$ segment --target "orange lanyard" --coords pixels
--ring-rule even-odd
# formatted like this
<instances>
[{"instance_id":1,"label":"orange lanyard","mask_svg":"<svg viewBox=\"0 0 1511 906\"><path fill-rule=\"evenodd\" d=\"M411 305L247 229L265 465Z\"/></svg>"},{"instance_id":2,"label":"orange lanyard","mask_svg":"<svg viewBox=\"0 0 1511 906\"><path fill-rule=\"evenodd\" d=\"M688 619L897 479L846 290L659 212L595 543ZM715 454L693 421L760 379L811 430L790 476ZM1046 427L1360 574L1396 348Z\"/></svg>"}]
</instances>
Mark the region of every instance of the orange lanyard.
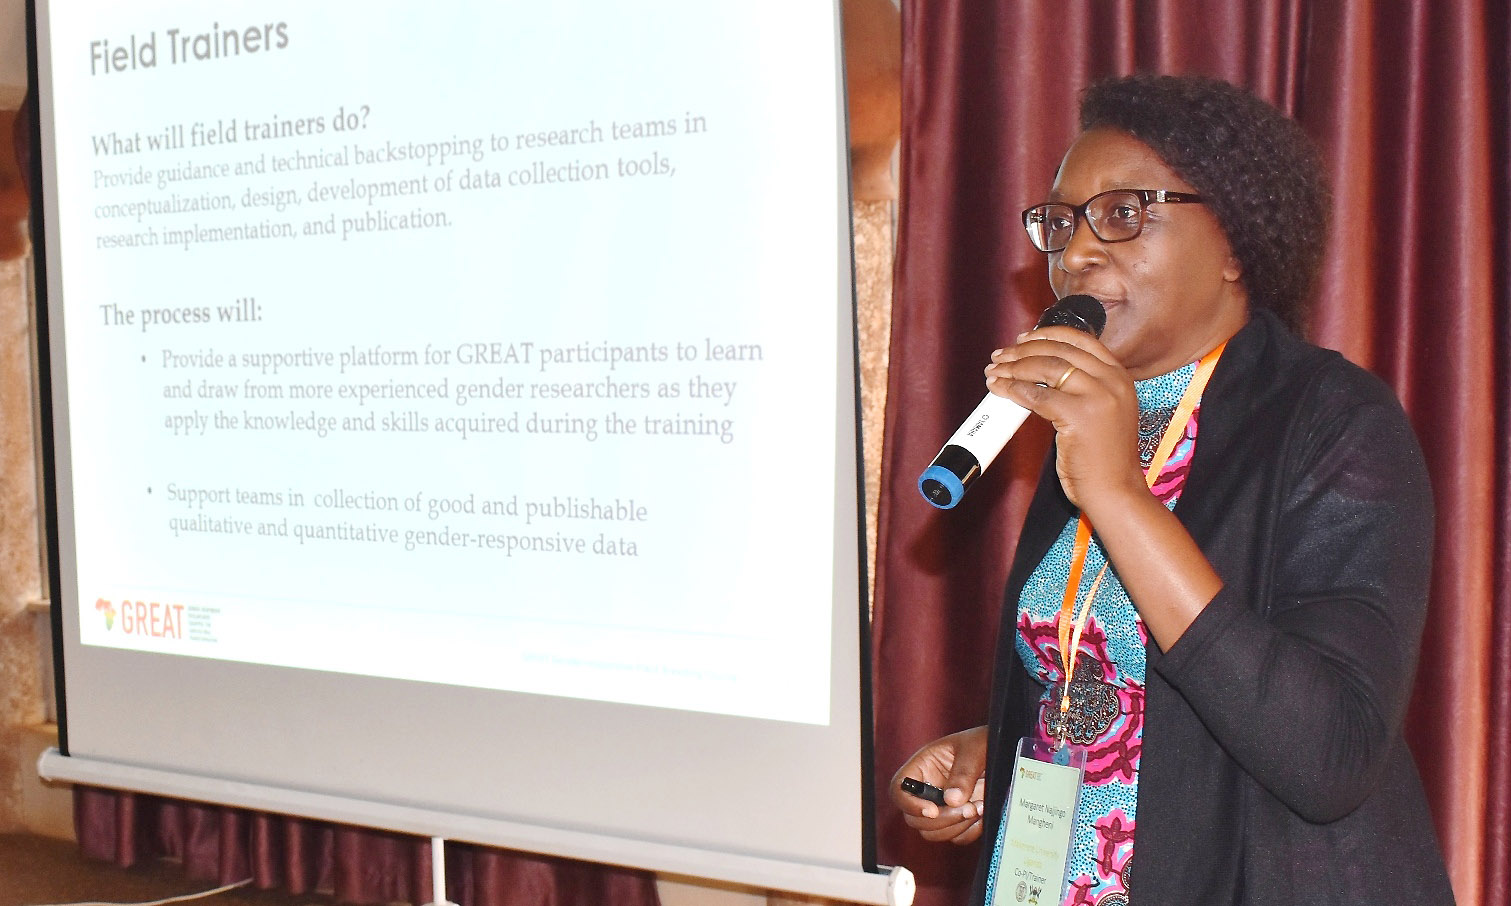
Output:
<instances>
[{"instance_id":1,"label":"orange lanyard","mask_svg":"<svg viewBox=\"0 0 1511 906\"><path fill-rule=\"evenodd\" d=\"M1070 685L1083 631L1089 617L1095 597L1105 577L1110 560L1105 562L1094 579L1078 614L1075 607L1092 533L1092 526L1082 513L1078 519L1068 579L1057 624L1060 656L1064 679L1060 727L1065 728L1065 716L1070 706ZM1226 341L1198 361L1196 370L1177 407L1145 472L1146 485L1152 490L1178 441L1184 434L1209 379L1226 345Z\"/></svg>"}]
</instances>

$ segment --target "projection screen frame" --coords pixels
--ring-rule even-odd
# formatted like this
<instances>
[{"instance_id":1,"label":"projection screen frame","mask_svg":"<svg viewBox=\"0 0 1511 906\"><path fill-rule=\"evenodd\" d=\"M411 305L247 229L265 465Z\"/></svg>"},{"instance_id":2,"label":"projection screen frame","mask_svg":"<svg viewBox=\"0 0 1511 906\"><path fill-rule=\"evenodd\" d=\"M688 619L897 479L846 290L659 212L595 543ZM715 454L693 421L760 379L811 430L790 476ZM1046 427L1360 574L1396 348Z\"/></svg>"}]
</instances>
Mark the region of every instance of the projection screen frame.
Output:
<instances>
[{"instance_id":1,"label":"projection screen frame","mask_svg":"<svg viewBox=\"0 0 1511 906\"><path fill-rule=\"evenodd\" d=\"M61 748L47 751L37 766L43 779L152 793L199 801L275 811L286 814L600 862L865 903L908 904L913 900L913 876L904 868L875 867L874 791L871 760L868 631L865 602L868 583L863 556L858 566L860 625L862 866L851 869L709 850L606 833L587 832L300 790L162 770L86 756L69 756L63 650L63 602L55 601L52 613ZM59 429L48 388L56 375L48 342L38 348L44 448L43 464L50 577L55 596L62 587L57 491L58 470L70 467L55 459L53 432ZM47 231L35 229L39 334L49 336ZM40 191L45 157L39 153L28 175L36 200L33 217L43 217L47 196ZM852 256L850 279L850 377L858 388ZM34 92L38 83L38 47L29 42L28 58ZM37 35L36 0L26 0L28 35ZM32 135L43 138L39 104L32 109ZM862 471L857 467L853 492L863 500ZM853 456L860 458L858 411ZM854 527L864 551L864 520ZM841 184L841 203L848 201L847 182ZM858 395L850 403L858 410ZM839 3L832 7L838 20Z\"/></svg>"},{"instance_id":2,"label":"projection screen frame","mask_svg":"<svg viewBox=\"0 0 1511 906\"><path fill-rule=\"evenodd\" d=\"M244 807L417 835L541 853L698 878L714 877L755 888L790 891L879 906L911 906L916 882L906 867L879 867L879 873L798 864L780 860L730 854L601 834L595 834L251 784L182 774L65 755L50 747L37 761L42 779L137 791L210 803L234 803Z\"/></svg>"}]
</instances>

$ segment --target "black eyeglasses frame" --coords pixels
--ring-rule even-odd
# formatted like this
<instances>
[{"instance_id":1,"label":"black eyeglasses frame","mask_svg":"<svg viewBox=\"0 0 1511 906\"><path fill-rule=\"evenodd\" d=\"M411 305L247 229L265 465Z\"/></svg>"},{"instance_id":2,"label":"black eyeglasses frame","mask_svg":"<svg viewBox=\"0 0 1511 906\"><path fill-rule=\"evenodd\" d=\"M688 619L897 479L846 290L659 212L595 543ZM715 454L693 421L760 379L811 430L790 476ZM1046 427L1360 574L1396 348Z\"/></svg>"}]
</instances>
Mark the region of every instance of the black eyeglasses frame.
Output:
<instances>
[{"instance_id":1,"label":"black eyeglasses frame","mask_svg":"<svg viewBox=\"0 0 1511 906\"><path fill-rule=\"evenodd\" d=\"M1092 196L1080 205L1073 205L1062 202L1048 202L1031 206L1022 212L1022 220L1031 242L1036 249L1047 254L1062 251L1073 237L1078 222L1084 220L1101 242L1110 243L1129 241L1141 235L1144 225L1144 211L1150 203L1204 203L1205 199L1199 194L1160 189L1128 189L1120 188L1105 191ZM1095 223L1087 214L1087 208L1099 199L1114 194L1126 194L1136 196L1140 202L1138 230L1128 236L1110 239L1102 236ZM1043 225L1030 220L1036 213L1052 207L1064 207L1072 211L1072 225L1064 243L1055 248L1043 248L1035 239L1035 227Z\"/></svg>"}]
</instances>

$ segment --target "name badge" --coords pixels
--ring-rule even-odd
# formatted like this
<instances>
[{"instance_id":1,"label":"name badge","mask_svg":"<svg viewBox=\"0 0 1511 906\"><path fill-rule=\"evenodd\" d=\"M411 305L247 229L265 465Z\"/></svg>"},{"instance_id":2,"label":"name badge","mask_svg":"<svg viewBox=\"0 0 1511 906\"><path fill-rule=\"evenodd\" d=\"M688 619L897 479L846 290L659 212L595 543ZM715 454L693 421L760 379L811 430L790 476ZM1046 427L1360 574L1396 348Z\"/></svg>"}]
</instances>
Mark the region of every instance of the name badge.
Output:
<instances>
[{"instance_id":1,"label":"name badge","mask_svg":"<svg viewBox=\"0 0 1511 906\"><path fill-rule=\"evenodd\" d=\"M1062 903L1077 805L1085 763L1085 751L1067 744L1055 750L1028 737L1020 741L1013 767L1011 782L995 844L986 887L985 903L989 906L1045 906Z\"/></svg>"}]
</instances>

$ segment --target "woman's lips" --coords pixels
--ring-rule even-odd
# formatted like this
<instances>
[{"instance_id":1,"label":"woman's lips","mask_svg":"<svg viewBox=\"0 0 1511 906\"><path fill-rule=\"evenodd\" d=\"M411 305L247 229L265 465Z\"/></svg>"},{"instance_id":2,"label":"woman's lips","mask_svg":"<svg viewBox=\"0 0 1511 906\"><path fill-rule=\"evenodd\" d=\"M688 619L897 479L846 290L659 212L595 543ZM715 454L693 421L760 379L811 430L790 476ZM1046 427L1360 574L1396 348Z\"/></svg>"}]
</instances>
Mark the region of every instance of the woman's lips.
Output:
<instances>
[{"instance_id":1,"label":"woman's lips","mask_svg":"<svg viewBox=\"0 0 1511 906\"><path fill-rule=\"evenodd\" d=\"M1080 290L1078 289L1066 295L1077 294L1087 295L1097 299L1102 304L1104 308L1109 309L1120 305L1124 302L1120 296L1100 293L1089 290Z\"/></svg>"}]
</instances>

